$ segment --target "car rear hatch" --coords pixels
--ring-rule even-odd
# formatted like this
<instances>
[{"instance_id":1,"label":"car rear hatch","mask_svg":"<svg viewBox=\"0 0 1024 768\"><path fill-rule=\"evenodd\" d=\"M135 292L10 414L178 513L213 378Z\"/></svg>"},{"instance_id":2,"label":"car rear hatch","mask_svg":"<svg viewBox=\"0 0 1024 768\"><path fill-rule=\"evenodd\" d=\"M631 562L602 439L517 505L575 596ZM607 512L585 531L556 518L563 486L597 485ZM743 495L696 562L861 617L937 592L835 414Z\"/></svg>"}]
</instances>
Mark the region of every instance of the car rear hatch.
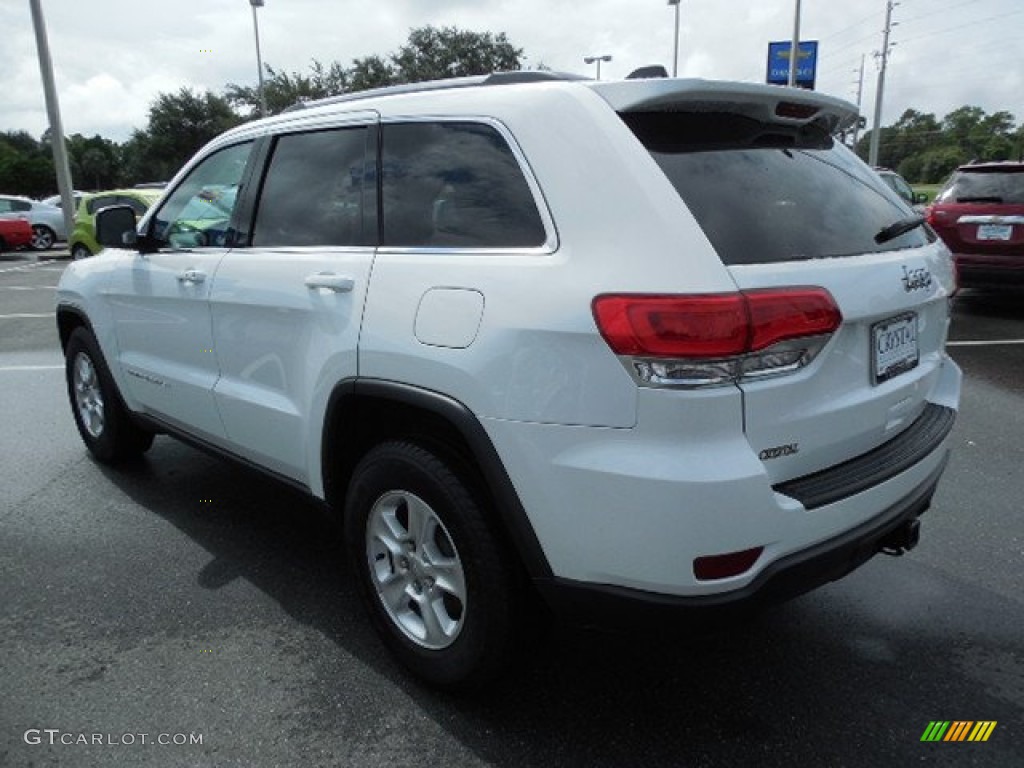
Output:
<instances>
[{"instance_id":1,"label":"car rear hatch","mask_svg":"<svg viewBox=\"0 0 1024 768\"><path fill-rule=\"evenodd\" d=\"M740 362L732 365L729 383L742 390L745 434L773 484L812 474L868 453L901 434L926 415L929 397L938 385L948 324L948 298L955 285L948 251L899 197L832 135L855 120L855 110L845 102L783 88L671 80L593 86L611 103L668 177L728 269L755 327ZM686 286L666 286L666 292L686 293ZM691 373L682 386L702 386Z\"/></svg>"},{"instance_id":2,"label":"car rear hatch","mask_svg":"<svg viewBox=\"0 0 1024 768\"><path fill-rule=\"evenodd\" d=\"M959 169L939 195L929 214L929 221L942 236L954 253L997 256L1024 256L1024 164L970 166Z\"/></svg>"}]
</instances>

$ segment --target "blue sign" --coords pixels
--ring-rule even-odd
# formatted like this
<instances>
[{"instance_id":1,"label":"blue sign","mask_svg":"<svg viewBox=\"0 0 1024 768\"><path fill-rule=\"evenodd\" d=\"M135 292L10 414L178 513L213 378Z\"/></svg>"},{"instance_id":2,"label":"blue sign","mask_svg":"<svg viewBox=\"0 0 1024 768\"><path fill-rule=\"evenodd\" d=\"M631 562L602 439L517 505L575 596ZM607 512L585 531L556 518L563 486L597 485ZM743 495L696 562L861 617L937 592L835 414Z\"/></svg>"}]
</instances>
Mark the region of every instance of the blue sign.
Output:
<instances>
[{"instance_id":1,"label":"blue sign","mask_svg":"<svg viewBox=\"0 0 1024 768\"><path fill-rule=\"evenodd\" d=\"M784 85L788 84L791 61L791 55L792 41L769 42L766 83ZM796 86L813 90L815 86L817 57L818 51L818 41L800 41L798 47L796 74Z\"/></svg>"}]
</instances>

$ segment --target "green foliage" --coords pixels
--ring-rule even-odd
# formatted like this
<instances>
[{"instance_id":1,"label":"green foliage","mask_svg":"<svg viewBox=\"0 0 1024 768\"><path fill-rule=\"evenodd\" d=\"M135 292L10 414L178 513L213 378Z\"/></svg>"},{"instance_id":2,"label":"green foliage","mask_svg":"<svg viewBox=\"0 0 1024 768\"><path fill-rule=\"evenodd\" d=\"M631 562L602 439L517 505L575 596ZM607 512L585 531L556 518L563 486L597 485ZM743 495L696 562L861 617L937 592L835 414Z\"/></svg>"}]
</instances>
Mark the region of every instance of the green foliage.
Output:
<instances>
[{"instance_id":1,"label":"green foliage","mask_svg":"<svg viewBox=\"0 0 1024 768\"><path fill-rule=\"evenodd\" d=\"M453 27L438 28L427 26L411 30L407 42L398 51L386 56L372 55L356 59L346 68L336 61L327 66L313 58L309 75L298 72L287 73L265 65L264 92L268 114L276 114L297 103L389 85L521 69L524 51L513 46L504 34L481 33L463 30ZM247 119L259 117L259 87L229 83L226 87L225 95L229 103Z\"/></svg>"},{"instance_id":2,"label":"green foliage","mask_svg":"<svg viewBox=\"0 0 1024 768\"><path fill-rule=\"evenodd\" d=\"M144 181L167 180L204 144L230 127L260 115L258 87L228 83L223 95L184 88L176 93L162 93L151 103L146 128L136 129L129 140L120 145L98 136L87 138L77 134L66 140L74 186L87 190L125 186ZM524 51L512 45L504 34L480 33L449 27L439 29L428 26L410 30L407 42L395 52L386 56L373 55L355 59L348 68L336 61L326 65L314 58L308 73L277 70L267 64L264 88L268 114L276 114L299 102L394 84L521 69ZM48 132L38 141L24 131L0 134L0 190L39 197L53 192L56 184Z\"/></svg>"},{"instance_id":3,"label":"green foliage","mask_svg":"<svg viewBox=\"0 0 1024 768\"><path fill-rule=\"evenodd\" d=\"M454 27L436 28L429 26L411 30L408 40L391 58L399 82L418 82L438 79L485 74L495 72L521 69L523 50L511 45L504 33L496 35L460 30Z\"/></svg>"},{"instance_id":4,"label":"green foliage","mask_svg":"<svg viewBox=\"0 0 1024 768\"><path fill-rule=\"evenodd\" d=\"M298 72L289 73L276 70L269 65L265 66L264 92L268 114L276 114L301 101L313 100L344 93L347 89L350 74L337 62L333 62L327 67L314 58L308 76ZM258 87L230 83L226 86L225 95L228 102L248 119L259 117L260 111Z\"/></svg>"},{"instance_id":5,"label":"green foliage","mask_svg":"<svg viewBox=\"0 0 1024 768\"><path fill-rule=\"evenodd\" d=\"M908 109L894 125L880 128L879 165L895 169L911 182L933 184L941 182L958 166L974 161L1018 160L1024 158L1024 126L1015 128L1013 114L1001 110L990 115L979 107L966 105L949 113L940 122L935 116ZM871 135L869 131L858 141L857 152L864 160L868 157Z\"/></svg>"},{"instance_id":6,"label":"green foliage","mask_svg":"<svg viewBox=\"0 0 1024 768\"><path fill-rule=\"evenodd\" d=\"M203 95L186 88L182 88L177 94L160 94L150 107L148 125L138 146L143 156L135 164L134 171L147 174L147 178L134 180L156 181L169 179L198 149L224 131L242 122L241 118L233 112L226 98L208 91Z\"/></svg>"}]
</instances>

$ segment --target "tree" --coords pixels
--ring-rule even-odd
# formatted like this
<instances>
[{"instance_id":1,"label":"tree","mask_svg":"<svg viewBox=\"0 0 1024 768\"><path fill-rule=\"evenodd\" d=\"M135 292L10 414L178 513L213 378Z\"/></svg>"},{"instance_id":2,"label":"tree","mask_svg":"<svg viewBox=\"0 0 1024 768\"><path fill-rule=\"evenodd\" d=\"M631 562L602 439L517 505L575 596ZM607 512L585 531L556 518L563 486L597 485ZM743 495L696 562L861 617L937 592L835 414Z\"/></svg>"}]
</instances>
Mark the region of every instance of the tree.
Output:
<instances>
[{"instance_id":1,"label":"tree","mask_svg":"<svg viewBox=\"0 0 1024 768\"><path fill-rule=\"evenodd\" d=\"M373 55L354 60L352 65L347 72L349 88L353 92L392 85L398 82L398 75L394 67L378 55Z\"/></svg>"},{"instance_id":2,"label":"tree","mask_svg":"<svg viewBox=\"0 0 1024 768\"><path fill-rule=\"evenodd\" d=\"M264 81L264 93L268 114L277 114L298 103L346 93L349 75L336 60L326 67L319 60L313 59L309 76L296 72L289 73L275 70L269 65L265 65L267 76ZM255 86L246 86L230 83L226 87L225 95L228 102L249 119L258 117L260 112L259 89Z\"/></svg>"},{"instance_id":3,"label":"tree","mask_svg":"<svg viewBox=\"0 0 1024 768\"><path fill-rule=\"evenodd\" d=\"M512 45L503 32L496 35L487 32L483 33L461 30L455 27L438 28L427 26L411 30L408 40L391 58L399 82L416 82L453 77L487 74L499 71L518 70L522 68L523 50Z\"/></svg>"},{"instance_id":4,"label":"tree","mask_svg":"<svg viewBox=\"0 0 1024 768\"><path fill-rule=\"evenodd\" d=\"M241 119L233 111L225 98L208 91L204 94L195 93L186 87L175 94L160 94L150 107L147 128L133 135L134 149L141 154L133 160L131 181L151 181L168 179L203 145L224 131L240 123Z\"/></svg>"}]
</instances>

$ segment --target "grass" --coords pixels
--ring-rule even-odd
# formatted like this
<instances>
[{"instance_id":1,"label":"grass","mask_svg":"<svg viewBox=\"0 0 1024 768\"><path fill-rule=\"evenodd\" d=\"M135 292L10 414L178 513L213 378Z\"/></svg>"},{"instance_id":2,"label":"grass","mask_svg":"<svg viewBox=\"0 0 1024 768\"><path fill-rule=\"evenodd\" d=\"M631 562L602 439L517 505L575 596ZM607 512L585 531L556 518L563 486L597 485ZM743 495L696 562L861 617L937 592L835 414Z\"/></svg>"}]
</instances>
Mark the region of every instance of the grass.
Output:
<instances>
[{"instance_id":1,"label":"grass","mask_svg":"<svg viewBox=\"0 0 1024 768\"><path fill-rule=\"evenodd\" d=\"M931 203L935 196L941 188L942 184L915 184L911 186L915 193L924 193L927 197L927 202Z\"/></svg>"}]
</instances>

